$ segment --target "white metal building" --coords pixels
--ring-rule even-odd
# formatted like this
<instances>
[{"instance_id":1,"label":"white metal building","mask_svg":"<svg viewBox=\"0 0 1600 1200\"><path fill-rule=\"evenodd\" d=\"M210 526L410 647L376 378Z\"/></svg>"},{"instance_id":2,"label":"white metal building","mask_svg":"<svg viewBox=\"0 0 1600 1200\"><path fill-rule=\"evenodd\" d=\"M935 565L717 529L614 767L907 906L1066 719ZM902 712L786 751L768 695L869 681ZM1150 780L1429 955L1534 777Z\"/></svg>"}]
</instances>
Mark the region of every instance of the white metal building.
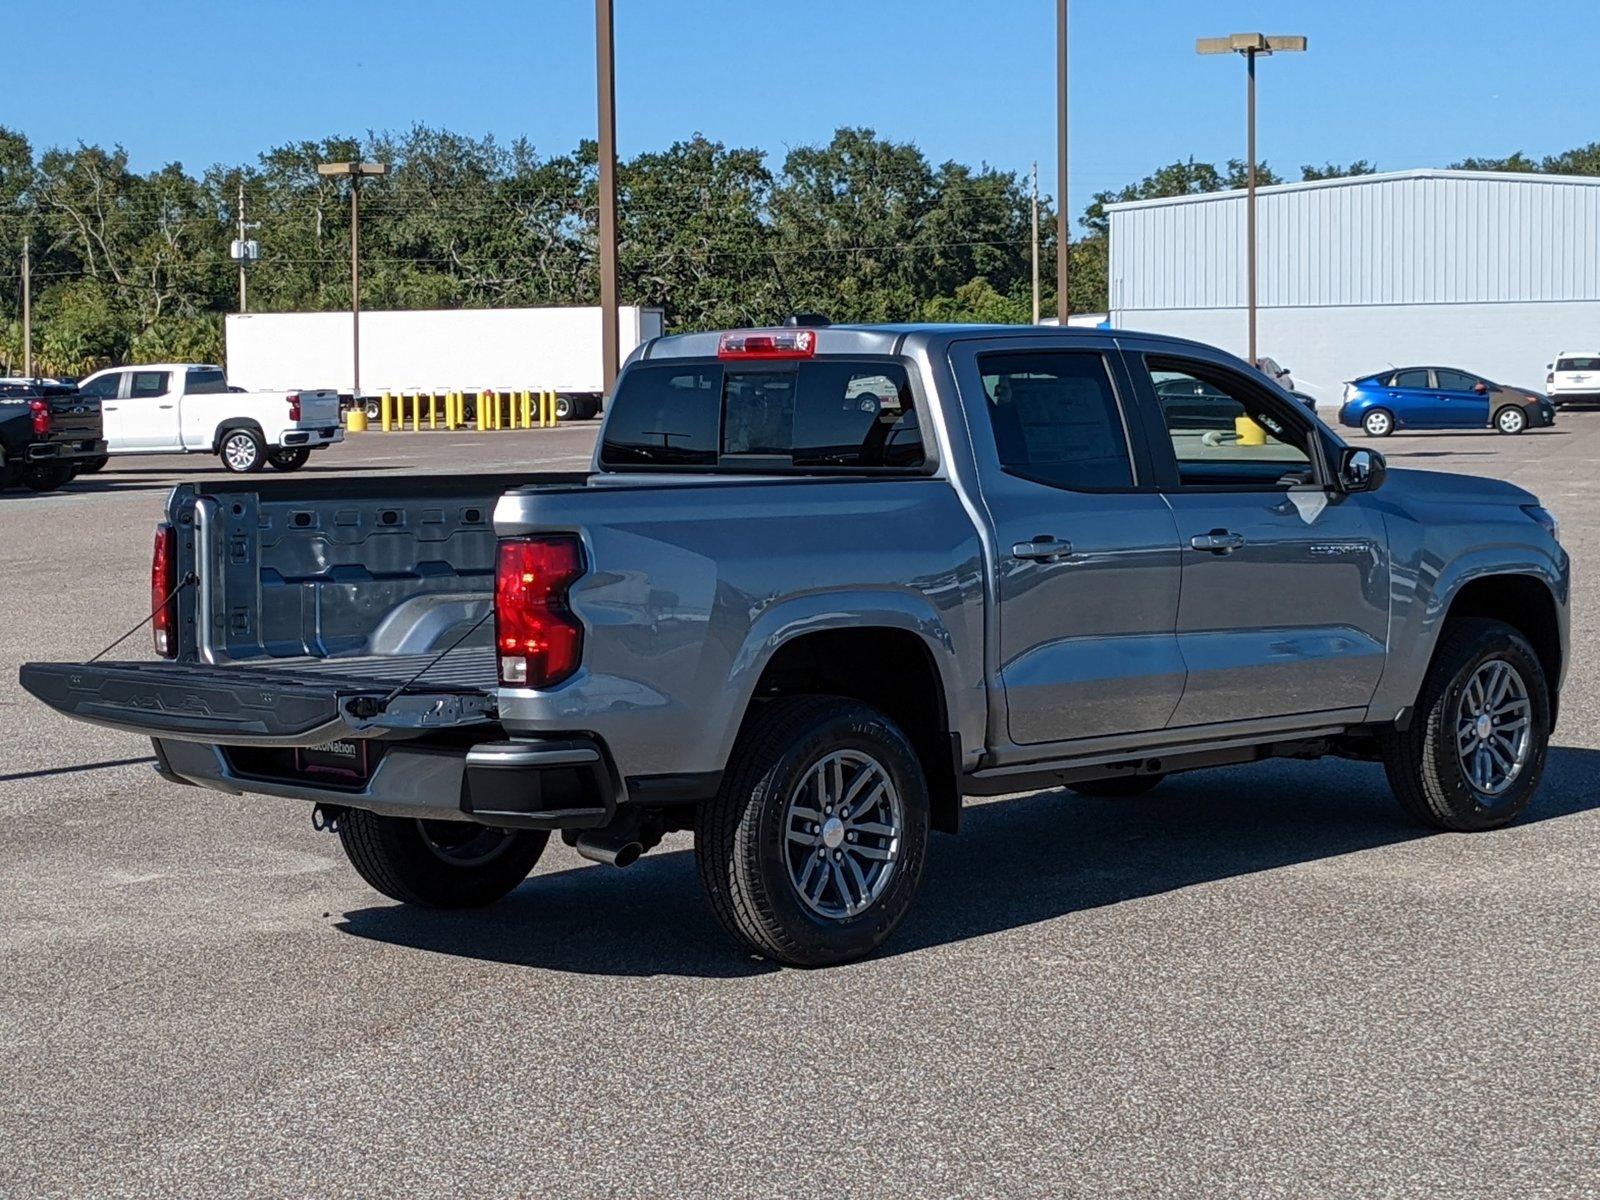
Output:
<instances>
[{"instance_id":1,"label":"white metal building","mask_svg":"<svg viewBox=\"0 0 1600 1200\"><path fill-rule=\"evenodd\" d=\"M1542 390L1546 366L1561 349L1600 349L1600 178L1438 170L1416 170L1258 188L1258 351L1291 369L1297 387L1324 402L1337 402L1344 381L1393 365L1454 365L1501 382ZM1235 191L1110 205L1110 314L1112 327L1164 332L1215 344L1243 356L1246 351L1245 192Z\"/></svg>"}]
</instances>

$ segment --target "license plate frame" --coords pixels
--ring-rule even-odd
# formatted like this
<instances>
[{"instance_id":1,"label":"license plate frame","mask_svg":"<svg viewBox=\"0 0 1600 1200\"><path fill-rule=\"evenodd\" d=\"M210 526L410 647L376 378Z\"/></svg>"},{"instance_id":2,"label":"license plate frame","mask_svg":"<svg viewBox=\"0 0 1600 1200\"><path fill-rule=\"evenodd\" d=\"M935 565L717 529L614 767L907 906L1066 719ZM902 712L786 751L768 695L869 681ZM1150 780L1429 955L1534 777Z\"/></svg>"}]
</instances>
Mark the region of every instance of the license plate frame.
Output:
<instances>
[{"instance_id":1,"label":"license plate frame","mask_svg":"<svg viewBox=\"0 0 1600 1200\"><path fill-rule=\"evenodd\" d=\"M370 779L374 759L368 739L342 738L311 747L296 747L294 753L295 770L301 774L341 780L347 783L363 783Z\"/></svg>"}]
</instances>

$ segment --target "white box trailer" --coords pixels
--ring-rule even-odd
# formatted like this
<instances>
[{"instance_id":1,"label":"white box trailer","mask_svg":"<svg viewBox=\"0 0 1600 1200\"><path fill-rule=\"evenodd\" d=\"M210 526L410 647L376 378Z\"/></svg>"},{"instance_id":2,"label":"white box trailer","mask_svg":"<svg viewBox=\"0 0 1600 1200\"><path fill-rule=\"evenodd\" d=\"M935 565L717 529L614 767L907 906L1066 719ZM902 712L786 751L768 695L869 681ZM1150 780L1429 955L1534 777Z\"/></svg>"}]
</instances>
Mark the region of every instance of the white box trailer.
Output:
<instances>
[{"instance_id":1,"label":"white box trailer","mask_svg":"<svg viewBox=\"0 0 1600 1200\"><path fill-rule=\"evenodd\" d=\"M601 349L601 310L597 307L549 307L545 308L363 311L360 317L361 391L368 399L387 392L549 391L559 394L563 416L592 416L603 392ZM227 315L225 326L228 381L252 391L332 388L347 396L353 394L352 317L348 312L254 313ZM629 306L619 309L619 358L664 330L662 310Z\"/></svg>"}]
</instances>

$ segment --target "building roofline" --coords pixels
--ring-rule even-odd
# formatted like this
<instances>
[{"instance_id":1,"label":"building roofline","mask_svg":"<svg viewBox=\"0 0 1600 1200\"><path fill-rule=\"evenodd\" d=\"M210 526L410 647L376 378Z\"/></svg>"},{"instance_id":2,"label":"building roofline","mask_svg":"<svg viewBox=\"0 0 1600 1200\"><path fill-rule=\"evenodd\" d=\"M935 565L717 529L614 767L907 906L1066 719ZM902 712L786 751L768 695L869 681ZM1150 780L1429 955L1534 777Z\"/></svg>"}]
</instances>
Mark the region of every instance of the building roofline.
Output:
<instances>
[{"instance_id":1,"label":"building roofline","mask_svg":"<svg viewBox=\"0 0 1600 1200\"><path fill-rule=\"evenodd\" d=\"M1489 181L1503 182L1576 184L1600 187L1600 176L1549 174L1528 172L1486 171L1458 169L1420 168L1408 170L1339 177L1333 179L1297 181L1258 187L1257 196L1264 196L1314 189L1356 186L1405 180L1430 179ZM1104 207L1107 213L1170 205L1228 200L1244 196L1246 189L1230 190L1109 203Z\"/></svg>"}]
</instances>

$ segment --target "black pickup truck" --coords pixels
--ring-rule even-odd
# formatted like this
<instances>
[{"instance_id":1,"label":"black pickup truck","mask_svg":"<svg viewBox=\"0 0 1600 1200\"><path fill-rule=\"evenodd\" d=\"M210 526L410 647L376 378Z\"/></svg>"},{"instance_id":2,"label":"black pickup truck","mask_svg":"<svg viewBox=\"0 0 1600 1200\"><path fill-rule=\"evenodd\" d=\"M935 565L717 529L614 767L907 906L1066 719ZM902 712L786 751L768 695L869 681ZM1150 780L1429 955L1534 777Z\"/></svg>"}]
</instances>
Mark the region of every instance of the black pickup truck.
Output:
<instances>
[{"instance_id":1,"label":"black pickup truck","mask_svg":"<svg viewBox=\"0 0 1600 1200\"><path fill-rule=\"evenodd\" d=\"M34 491L53 491L81 471L94 471L105 465L106 449L99 400L83 398L73 386L38 381L0 381L0 489L20 484Z\"/></svg>"}]
</instances>

